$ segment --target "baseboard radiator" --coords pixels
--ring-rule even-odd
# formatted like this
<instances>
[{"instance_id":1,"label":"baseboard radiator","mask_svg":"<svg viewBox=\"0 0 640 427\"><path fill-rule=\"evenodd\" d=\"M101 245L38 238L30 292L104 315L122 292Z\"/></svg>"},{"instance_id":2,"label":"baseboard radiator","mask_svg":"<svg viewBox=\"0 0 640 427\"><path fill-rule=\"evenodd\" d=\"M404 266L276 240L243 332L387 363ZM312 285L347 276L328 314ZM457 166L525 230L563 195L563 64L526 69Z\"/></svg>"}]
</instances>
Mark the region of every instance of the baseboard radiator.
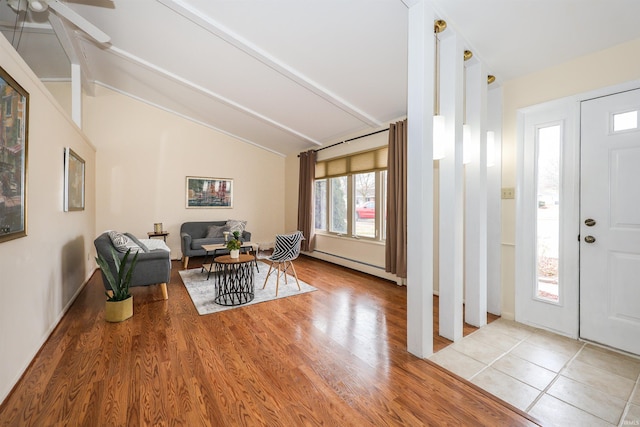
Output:
<instances>
[{"instance_id":1,"label":"baseboard radiator","mask_svg":"<svg viewBox=\"0 0 640 427\"><path fill-rule=\"evenodd\" d=\"M316 250L312 252L304 252L305 255L349 268L387 280L391 281L399 285L405 285L405 280L385 271L384 267L382 267L361 261L323 251Z\"/></svg>"}]
</instances>

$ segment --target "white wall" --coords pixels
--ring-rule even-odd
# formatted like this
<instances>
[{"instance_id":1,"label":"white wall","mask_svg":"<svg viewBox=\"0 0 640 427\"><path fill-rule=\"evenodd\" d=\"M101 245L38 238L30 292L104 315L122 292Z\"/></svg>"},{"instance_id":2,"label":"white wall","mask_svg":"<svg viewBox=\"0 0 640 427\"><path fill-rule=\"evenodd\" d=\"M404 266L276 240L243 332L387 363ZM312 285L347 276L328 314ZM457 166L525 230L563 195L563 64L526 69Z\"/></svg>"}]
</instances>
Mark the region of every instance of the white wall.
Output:
<instances>
[{"instance_id":1,"label":"white wall","mask_svg":"<svg viewBox=\"0 0 640 427\"><path fill-rule=\"evenodd\" d=\"M179 230L182 222L235 219L246 220L254 242L273 241L276 234L284 231L284 200L285 158L240 141L203 126L100 86L96 86L95 97L83 97L84 130L97 147L97 213L96 228L98 233L108 229L127 231L139 237L146 238L154 223L160 222L170 234L167 241L173 259L181 258ZM234 180L234 205L232 209L208 208L185 208L186 176L229 178Z\"/></svg>"},{"instance_id":2,"label":"white wall","mask_svg":"<svg viewBox=\"0 0 640 427\"><path fill-rule=\"evenodd\" d=\"M605 87L638 79L640 75L640 57L632 53L640 51L640 39L629 42L552 67L539 72L506 82L503 86L503 155L502 187L516 187L516 147L517 111L521 108ZM502 201L502 316L513 319L515 310L515 199Z\"/></svg>"},{"instance_id":3,"label":"white wall","mask_svg":"<svg viewBox=\"0 0 640 427\"><path fill-rule=\"evenodd\" d=\"M0 64L29 94L27 205L27 236L0 244L0 289L2 293L0 300L0 402L4 400L58 322L75 296L92 273L95 265L92 256L93 239L95 232L95 149L3 36L0 36ZM63 212L64 147L70 147L86 161L86 205L84 211Z\"/></svg>"}]
</instances>

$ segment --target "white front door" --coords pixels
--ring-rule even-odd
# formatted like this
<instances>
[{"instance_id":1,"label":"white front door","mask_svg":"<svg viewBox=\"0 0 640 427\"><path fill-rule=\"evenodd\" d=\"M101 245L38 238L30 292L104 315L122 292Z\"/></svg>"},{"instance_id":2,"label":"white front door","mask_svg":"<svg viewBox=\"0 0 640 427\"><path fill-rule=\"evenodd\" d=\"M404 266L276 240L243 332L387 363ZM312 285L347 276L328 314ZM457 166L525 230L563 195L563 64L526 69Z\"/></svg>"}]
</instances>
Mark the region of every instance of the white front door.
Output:
<instances>
[{"instance_id":1,"label":"white front door","mask_svg":"<svg viewBox=\"0 0 640 427\"><path fill-rule=\"evenodd\" d=\"M581 102L581 202L580 225L580 335L583 338L640 355L640 120L640 89Z\"/></svg>"}]
</instances>

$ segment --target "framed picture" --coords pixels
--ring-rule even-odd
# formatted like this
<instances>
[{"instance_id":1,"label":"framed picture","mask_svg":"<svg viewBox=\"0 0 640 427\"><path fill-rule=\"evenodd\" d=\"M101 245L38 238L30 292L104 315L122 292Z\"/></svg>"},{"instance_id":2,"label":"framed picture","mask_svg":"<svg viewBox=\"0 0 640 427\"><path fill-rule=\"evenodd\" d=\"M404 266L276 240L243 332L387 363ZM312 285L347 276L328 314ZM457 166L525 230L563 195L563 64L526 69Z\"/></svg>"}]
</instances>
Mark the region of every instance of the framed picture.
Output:
<instances>
[{"instance_id":1,"label":"framed picture","mask_svg":"<svg viewBox=\"0 0 640 427\"><path fill-rule=\"evenodd\" d=\"M233 179L198 177L186 177L186 208L233 208Z\"/></svg>"},{"instance_id":2,"label":"framed picture","mask_svg":"<svg viewBox=\"0 0 640 427\"><path fill-rule=\"evenodd\" d=\"M65 150L65 160L64 164L65 176L64 201L64 211L77 211L84 210L85 206L85 161L74 151L67 147Z\"/></svg>"},{"instance_id":3,"label":"framed picture","mask_svg":"<svg viewBox=\"0 0 640 427\"><path fill-rule=\"evenodd\" d=\"M28 116L29 94L0 66L0 242L16 239L27 235L27 177L28 131Z\"/></svg>"}]
</instances>

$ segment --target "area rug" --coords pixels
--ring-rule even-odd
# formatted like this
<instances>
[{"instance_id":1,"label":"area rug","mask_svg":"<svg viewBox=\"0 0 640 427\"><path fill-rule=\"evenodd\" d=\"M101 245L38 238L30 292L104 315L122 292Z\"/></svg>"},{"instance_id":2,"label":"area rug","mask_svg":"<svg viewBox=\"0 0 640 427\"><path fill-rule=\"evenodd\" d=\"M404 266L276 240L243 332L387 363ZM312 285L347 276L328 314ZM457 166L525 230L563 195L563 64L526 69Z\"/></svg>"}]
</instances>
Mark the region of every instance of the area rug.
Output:
<instances>
[{"instance_id":1,"label":"area rug","mask_svg":"<svg viewBox=\"0 0 640 427\"><path fill-rule=\"evenodd\" d=\"M268 265L262 266L261 264L259 272L254 268L255 276L255 296L253 300L245 304L234 306L222 306L214 302L214 288L215 278L213 272L207 281L207 272L202 273L200 268L179 271L181 278L199 314L204 315L223 311L239 307L243 307L271 300L289 297L317 290L318 289L300 280L299 280L301 291L297 288L294 277L290 275L287 278L287 284L285 284L283 276L281 274L278 296L275 295L276 273L271 274L264 290L262 288L268 269Z\"/></svg>"}]
</instances>

